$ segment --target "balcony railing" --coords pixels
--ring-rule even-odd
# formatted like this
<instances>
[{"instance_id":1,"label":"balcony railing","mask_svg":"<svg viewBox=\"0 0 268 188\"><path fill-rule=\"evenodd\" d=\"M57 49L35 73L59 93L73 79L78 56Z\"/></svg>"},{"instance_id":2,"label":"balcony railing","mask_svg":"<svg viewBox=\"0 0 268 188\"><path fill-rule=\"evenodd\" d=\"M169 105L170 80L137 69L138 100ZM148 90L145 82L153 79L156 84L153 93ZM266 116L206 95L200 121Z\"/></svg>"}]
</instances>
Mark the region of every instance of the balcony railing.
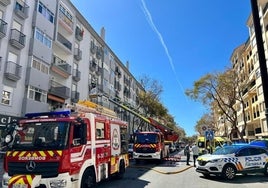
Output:
<instances>
[{"instance_id":1,"label":"balcony railing","mask_svg":"<svg viewBox=\"0 0 268 188\"><path fill-rule=\"evenodd\" d=\"M11 29L10 44L16 48L19 49L21 49L25 47L25 43L26 35L25 35L21 32L16 29Z\"/></svg>"},{"instance_id":2,"label":"balcony railing","mask_svg":"<svg viewBox=\"0 0 268 188\"><path fill-rule=\"evenodd\" d=\"M79 48L75 48L74 53L74 58L78 61L80 61L82 58L82 52Z\"/></svg>"},{"instance_id":3,"label":"balcony railing","mask_svg":"<svg viewBox=\"0 0 268 188\"><path fill-rule=\"evenodd\" d=\"M91 41L90 48L91 53L94 54L96 53L97 49L96 45Z\"/></svg>"},{"instance_id":4,"label":"balcony railing","mask_svg":"<svg viewBox=\"0 0 268 188\"><path fill-rule=\"evenodd\" d=\"M16 14L20 17L24 19L28 18L29 7L24 1L20 0L16 0L16 2L14 10Z\"/></svg>"},{"instance_id":5,"label":"balcony railing","mask_svg":"<svg viewBox=\"0 0 268 188\"><path fill-rule=\"evenodd\" d=\"M63 27L69 32L73 32L73 21L69 18L60 10L59 13L59 17L61 22L59 23L62 23Z\"/></svg>"},{"instance_id":6,"label":"balcony railing","mask_svg":"<svg viewBox=\"0 0 268 188\"><path fill-rule=\"evenodd\" d=\"M7 24L6 22L1 19L0 20L0 38L2 38L6 36Z\"/></svg>"},{"instance_id":7,"label":"balcony railing","mask_svg":"<svg viewBox=\"0 0 268 188\"><path fill-rule=\"evenodd\" d=\"M81 76L81 72L79 70L75 69L73 71L73 79L78 82L79 80L80 82Z\"/></svg>"},{"instance_id":8,"label":"balcony railing","mask_svg":"<svg viewBox=\"0 0 268 188\"><path fill-rule=\"evenodd\" d=\"M49 93L50 93L56 96L66 99L70 98L70 88L67 87L63 85L59 84L59 83L52 80L50 82L50 86Z\"/></svg>"},{"instance_id":9,"label":"balcony railing","mask_svg":"<svg viewBox=\"0 0 268 188\"><path fill-rule=\"evenodd\" d=\"M4 6L5 6L9 5L11 1L9 0L1 0L0 3L1 4Z\"/></svg>"},{"instance_id":10,"label":"balcony railing","mask_svg":"<svg viewBox=\"0 0 268 188\"><path fill-rule=\"evenodd\" d=\"M81 41L83 39L84 31L82 30L78 27L76 27L75 34L76 39L79 41Z\"/></svg>"},{"instance_id":11,"label":"balcony railing","mask_svg":"<svg viewBox=\"0 0 268 188\"><path fill-rule=\"evenodd\" d=\"M71 94L71 101L75 103L77 103L79 101L80 93L76 91L72 91Z\"/></svg>"},{"instance_id":12,"label":"balcony railing","mask_svg":"<svg viewBox=\"0 0 268 188\"><path fill-rule=\"evenodd\" d=\"M71 51L72 51L72 43L65 38L64 36L59 33L58 32L57 39L57 40L64 46Z\"/></svg>"},{"instance_id":13,"label":"balcony railing","mask_svg":"<svg viewBox=\"0 0 268 188\"><path fill-rule=\"evenodd\" d=\"M98 67L96 71L96 73L99 77L101 74L103 69L100 67Z\"/></svg>"},{"instance_id":14,"label":"balcony railing","mask_svg":"<svg viewBox=\"0 0 268 188\"><path fill-rule=\"evenodd\" d=\"M8 61L6 65L4 73L5 77L9 79L14 81L18 81L21 77L22 70L22 66L21 66L14 62L10 61Z\"/></svg>"},{"instance_id":15,"label":"balcony railing","mask_svg":"<svg viewBox=\"0 0 268 188\"><path fill-rule=\"evenodd\" d=\"M248 131L248 136L255 136L255 131Z\"/></svg>"},{"instance_id":16,"label":"balcony railing","mask_svg":"<svg viewBox=\"0 0 268 188\"><path fill-rule=\"evenodd\" d=\"M54 55L53 58L53 65L57 66L58 67L66 73L66 74L71 75L71 65L70 65L65 61Z\"/></svg>"},{"instance_id":17,"label":"balcony railing","mask_svg":"<svg viewBox=\"0 0 268 188\"><path fill-rule=\"evenodd\" d=\"M97 66L96 62L93 60L91 62L90 60L89 67L89 68L92 72L96 70Z\"/></svg>"},{"instance_id":18,"label":"balcony railing","mask_svg":"<svg viewBox=\"0 0 268 188\"><path fill-rule=\"evenodd\" d=\"M96 56L98 59L104 58L103 57L103 52L101 48L100 47L97 49Z\"/></svg>"}]
</instances>

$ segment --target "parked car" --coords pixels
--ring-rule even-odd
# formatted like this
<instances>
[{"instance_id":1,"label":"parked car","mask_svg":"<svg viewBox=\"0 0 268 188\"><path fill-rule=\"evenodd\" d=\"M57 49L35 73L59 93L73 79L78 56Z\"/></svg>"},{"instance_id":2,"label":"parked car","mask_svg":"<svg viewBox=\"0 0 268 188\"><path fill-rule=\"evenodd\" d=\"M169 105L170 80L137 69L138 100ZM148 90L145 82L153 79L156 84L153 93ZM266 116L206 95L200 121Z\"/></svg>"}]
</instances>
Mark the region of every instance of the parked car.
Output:
<instances>
[{"instance_id":1,"label":"parked car","mask_svg":"<svg viewBox=\"0 0 268 188\"><path fill-rule=\"evenodd\" d=\"M196 171L203 174L205 177L209 177L211 175L216 175L221 176L228 180L234 179L236 174L240 174L255 173L259 172L263 173L268 177L268 152L264 147L252 145L248 144L249 145L233 145L227 146L217 149L214 153L202 155L197 158L198 165L197 166Z\"/></svg>"},{"instance_id":2,"label":"parked car","mask_svg":"<svg viewBox=\"0 0 268 188\"><path fill-rule=\"evenodd\" d=\"M128 150L129 158L131 159L133 156L133 145L135 144L131 143L129 144L128 145Z\"/></svg>"}]
</instances>

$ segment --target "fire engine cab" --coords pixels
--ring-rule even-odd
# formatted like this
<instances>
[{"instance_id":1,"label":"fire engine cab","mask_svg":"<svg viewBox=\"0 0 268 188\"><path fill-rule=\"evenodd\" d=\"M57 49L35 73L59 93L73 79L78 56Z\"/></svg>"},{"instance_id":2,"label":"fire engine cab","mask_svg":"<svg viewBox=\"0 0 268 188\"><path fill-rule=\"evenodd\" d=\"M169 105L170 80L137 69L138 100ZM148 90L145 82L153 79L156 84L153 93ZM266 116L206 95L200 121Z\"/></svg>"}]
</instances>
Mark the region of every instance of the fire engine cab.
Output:
<instances>
[{"instance_id":1,"label":"fire engine cab","mask_svg":"<svg viewBox=\"0 0 268 188\"><path fill-rule=\"evenodd\" d=\"M153 131L138 131L134 134L134 138L133 157L137 163L139 160L143 159L147 160L148 159L155 159L161 162L164 158L169 158L170 154L170 149L169 142L174 142L178 140L179 139L179 135L166 126L165 126L161 124L157 121L151 118L148 118L147 122L150 122L150 125L156 129Z\"/></svg>"},{"instance_id":2,"label":"fire engine cab","mask_svg":"<svg viewBox=\"0 0 268 188\"><path fill-rule=\"evenodd\" d=\"M127 123L116 118L115 114L107 109L105 114L105 108L98 106L86 106L87 102L68 107L69 111L62 111L35 113L26 114L24 119L20 120L16 127L13 135L7 135L6 140L7 144L9 144L9 148L5 155L4 162L4 168L5 172L3 176L2 185L3 188L32 188L36 187L41 188L83 188L94 187L96 183L113 176L122 178L127 166L129 165L127 135Z\"/></svg>"}]
</instances>

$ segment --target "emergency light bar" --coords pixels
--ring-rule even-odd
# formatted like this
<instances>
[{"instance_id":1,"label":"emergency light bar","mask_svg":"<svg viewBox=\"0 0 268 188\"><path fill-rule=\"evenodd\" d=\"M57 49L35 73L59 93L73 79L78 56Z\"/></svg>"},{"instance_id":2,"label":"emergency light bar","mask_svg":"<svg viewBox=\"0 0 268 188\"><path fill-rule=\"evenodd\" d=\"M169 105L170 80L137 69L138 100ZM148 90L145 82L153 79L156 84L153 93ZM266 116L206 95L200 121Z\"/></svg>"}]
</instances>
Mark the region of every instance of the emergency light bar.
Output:
<instances>
[{"instance_id":1,"label":"emergency light bar","mask_svg":"<svg viewBox=\"0 0 268 188\"><path fill-rule=\"evenodd\" d=\"M43 112L33 113L29 113L25 114L25 117L30 118L40 117L44 116L51 117L69 117L71 113L70 111L58 111L56 112Z\"/></svg>"}]
</instances>

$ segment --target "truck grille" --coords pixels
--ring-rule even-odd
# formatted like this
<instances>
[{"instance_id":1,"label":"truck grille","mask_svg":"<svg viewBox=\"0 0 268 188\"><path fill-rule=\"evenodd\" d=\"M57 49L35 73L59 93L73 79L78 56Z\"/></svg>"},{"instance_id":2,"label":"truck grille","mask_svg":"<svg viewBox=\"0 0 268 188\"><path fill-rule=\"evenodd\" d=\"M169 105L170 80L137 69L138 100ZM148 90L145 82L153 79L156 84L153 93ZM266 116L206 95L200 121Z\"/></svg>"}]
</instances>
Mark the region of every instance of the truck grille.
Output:
<instances>
[{"instance_id":1,"label":"truck grille","mask_svg":"<svg viewBox=\"0 0 268 188\"><path fill-rule=\"evenodd\" d=\"M155 153L156 151L156 149L154 148L136 148L136 152L139 153Z\"/></svg>"},{"instance_id":2,"label":"truck grille","mask_svg":"<svg viewBox=\"0 0 268 188\"><path fill-rule=\"evenodd\" d=\"M16 174L37 174L42 176L42 178L46 178L55 177L58 175L58 171L59 163L57 162L52 162L48 163L42 162L44 163L38 162L36 162L36 166L35 167L32 171L28 171L26 167L26 165L29 163L27 162L9 162L8 165L8 175L11 176L15 175Z\"/></svg>"}]
</instances>

